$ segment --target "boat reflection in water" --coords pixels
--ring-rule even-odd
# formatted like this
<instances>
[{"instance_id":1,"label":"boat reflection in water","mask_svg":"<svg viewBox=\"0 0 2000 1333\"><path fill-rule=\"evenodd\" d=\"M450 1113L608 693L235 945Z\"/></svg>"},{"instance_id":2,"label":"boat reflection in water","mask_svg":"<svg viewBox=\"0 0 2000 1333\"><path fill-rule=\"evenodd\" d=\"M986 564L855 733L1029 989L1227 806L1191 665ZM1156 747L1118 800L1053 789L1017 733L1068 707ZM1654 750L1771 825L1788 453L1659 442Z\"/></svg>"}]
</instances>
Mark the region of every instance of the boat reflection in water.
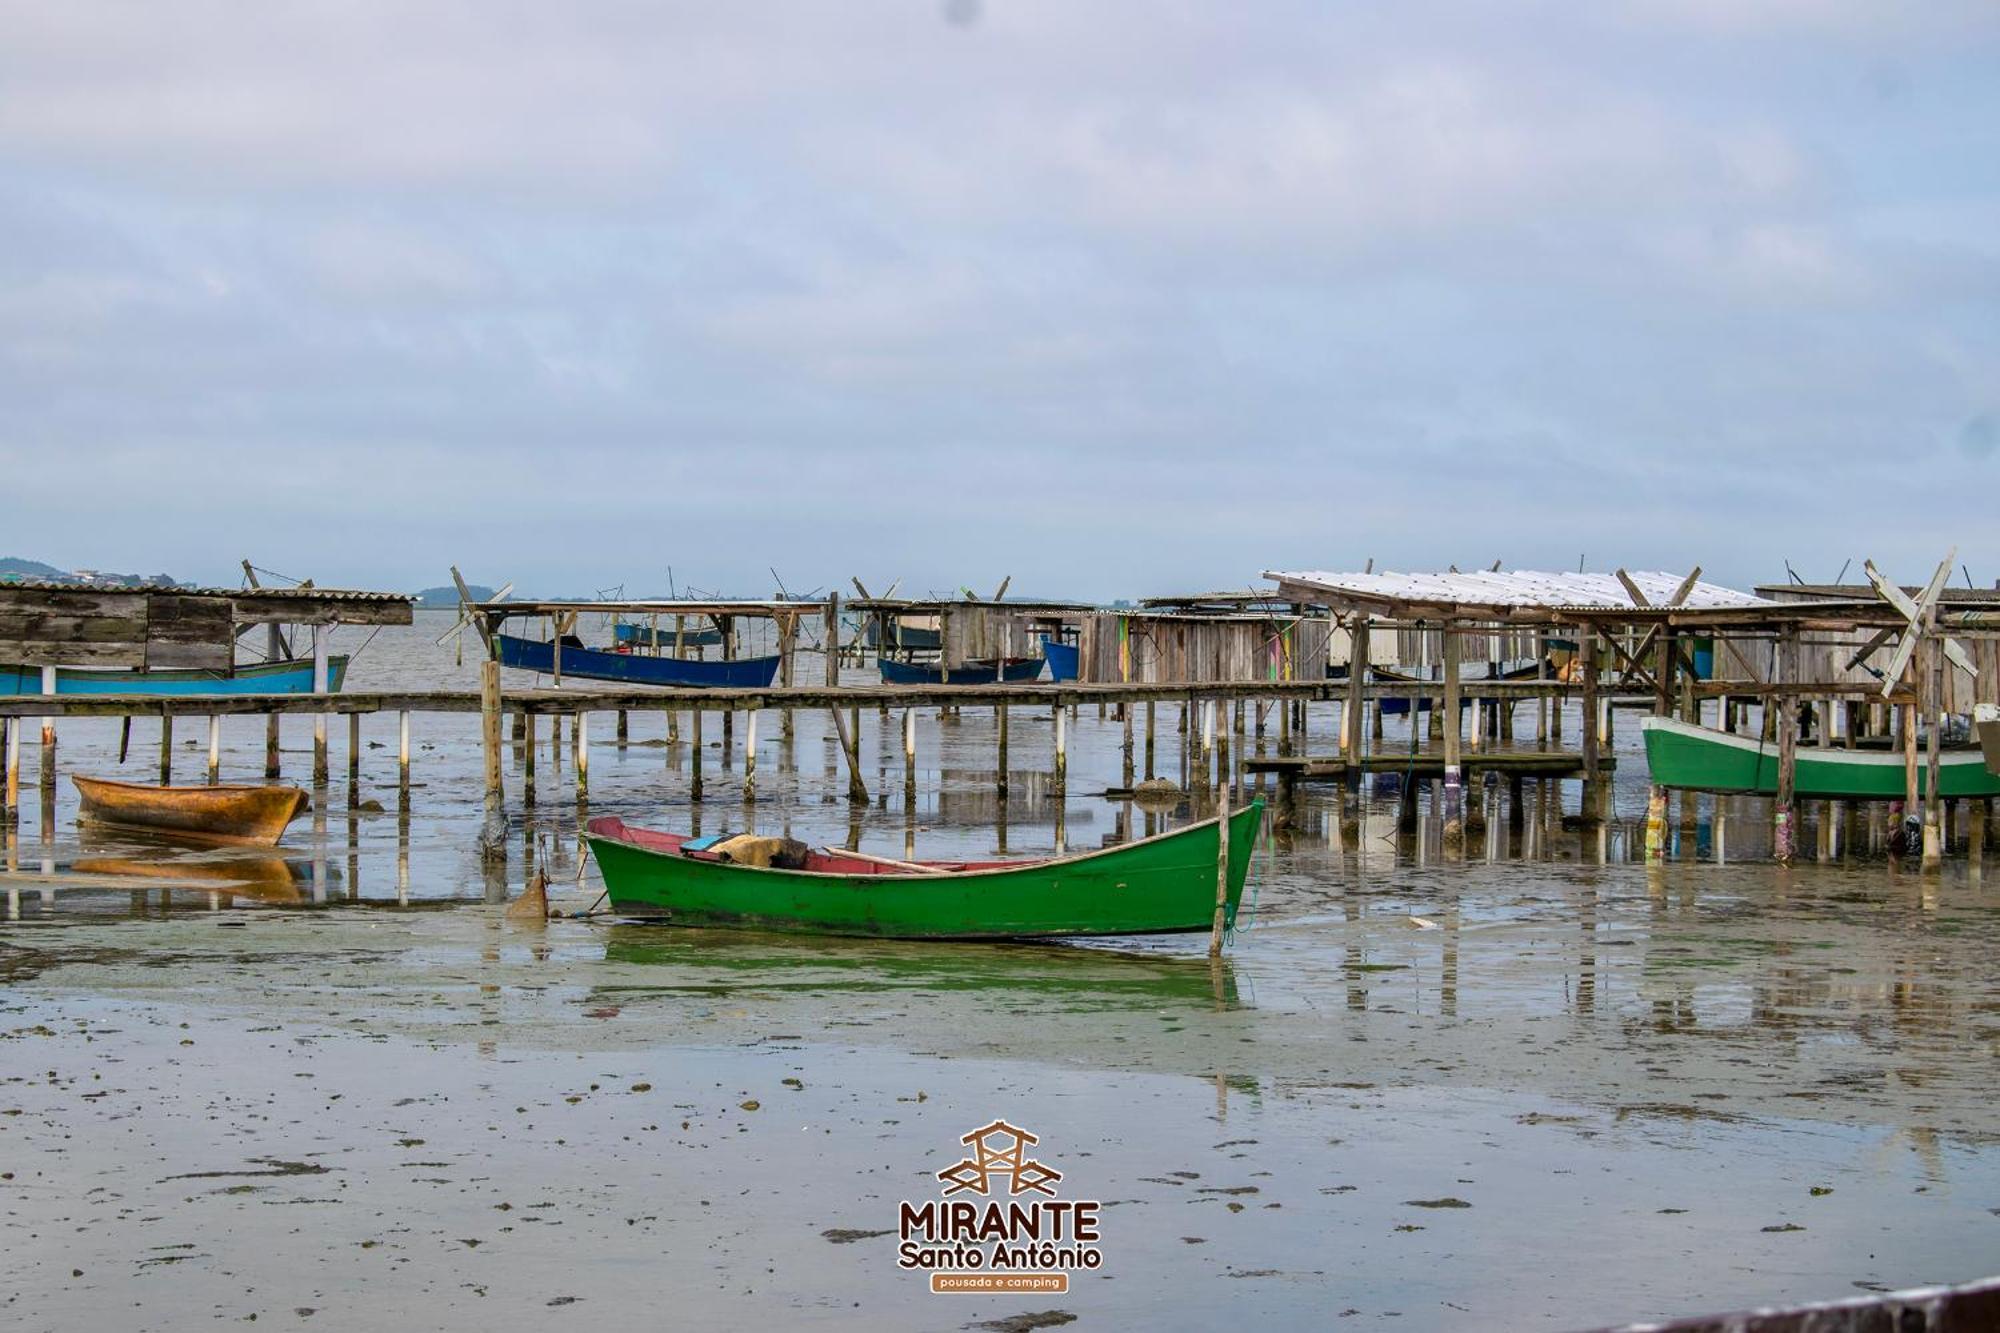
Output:
<instances>
[{"instance_id":1,"label":"boat reflection in water","mask_svg":"<svg viewBox=\"0 0 2000 1333\"><path fill-rule=\"evenodd\" d=\"M96 830L84 826L79 856L64 868L77 882L59 888L58 909L96 913L122 908L143 916L174 910L213 910L232 907L310 905L312 868L308 860L290 860L276 853L179 841L167 836L123 830Z\"/></svg>"},{"instance_id":2,"label":"boat reflection in water","mask_svg":"<svg viewBox=\"0 0 2000 1333\"><path fill-rule=\"evenodd\" d=\"M947 945L619 923L605 928L605 962L658 973L592 987L593 1001L626 1004L652 995L721 998L739 993L823 995L922 994L969 997L982 1009L989 1003L1062 1011L1230 1009L1240 1007L1235 974L1228 960L1094 945L956 942Z\"/></svg>"}]
</instances>

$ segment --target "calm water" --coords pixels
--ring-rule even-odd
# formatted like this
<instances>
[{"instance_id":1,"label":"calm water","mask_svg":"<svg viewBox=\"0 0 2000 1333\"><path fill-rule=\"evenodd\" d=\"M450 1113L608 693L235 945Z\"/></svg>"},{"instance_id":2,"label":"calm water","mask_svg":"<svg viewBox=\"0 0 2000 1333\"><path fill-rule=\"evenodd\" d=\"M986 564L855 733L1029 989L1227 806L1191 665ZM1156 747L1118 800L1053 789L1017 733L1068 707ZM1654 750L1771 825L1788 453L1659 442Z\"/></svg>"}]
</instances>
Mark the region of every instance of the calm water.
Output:
<instances>
[{"instance_id":1,"label":"calm water","mask_svg":"<svg viewBox=\"0 0 2000 1333\"><path fill-rule=\"evenodd\" d=\"M0 1090L1 1153L15 1172L0 1234L24 1274L6 1309L27 1328L135 1321L161 1327L247 1315L529 1326L653 1315L664 1282L707 1321L950 1326L1054 1308L1106 1324L1200 1327L1250 1314L1292 1325L1347 1319L1402 1328L1562 1327L1979 1276L2000 1269L2000 1112L1994 1109L2000 899L1964 852L1928 878L1883 855L1880 814L1808 808L1802 864L1769 863L1768 811L1759 801L1675 803L1668 861L1637 863L1646 793L1635 716L1619 715L1611 822L1579 828L1574 788L1529 786L1518 822L1495 790L1462 854L1447 855L1425 798L1414 827L1398 827L1394 792L1309 788L1296 834L1260 843L1243 924L1217 966L1191 938L1036 948L790 940L591 921L518 929L485 904L545 862L564 906L587 907L598 883L577 855L570 755L543 732L537 807L519 809L519 751L507 759L511 825L505 870L481 868L477 717L418 717L412 809L397 814L394 717L365 719L360 784L347 785L344 720L333 724L333 784L275 854L195 853L77 829L68 790L44 829L32 800L8 856L9 925L0 928L9 1054ZM1089 708L1074 720L1067 802L1051 796L1048 716L1012 717L1010 799L995 799L991 710L919 719L915 815L905 812L901 718L862 714L871 804L853 808L824 717L759 720L757 803L740 799L747 726L705 725L705 802L688 800L689 746L666 747L664 716L634 714L622 749L608 714L591 718L589 811L672 828L763 828L896 854L1031 854L1089 846L1186 820L1099 796L1120 780L1120 723ZM1060 1298L931 1297L894 1270L892 1242L822 1235L880 1231L966 1131L997 1116L1042 1130L1047 1151L1115 1208L1110 1263ZM432 643L448 615L370 641L349 675L352 690L474 686L475 672ZM61 770L147 780L158 768L155 724L139 721L122 771L115 722L62 724ZM224 720L224 779L261 773L263 720ZM206 729L182 722L176 776L201 780ZM1157 768L1179 774L1178 708L1160 708ZM310 722L285 728L287 776L310 774ZM330 1168L271 1179L242 1164L269 1158ZM1331 712L1314 711L1314 749L1331 746ZM1381 747L1408 746L1393 718Z\"/></svg>"}]
</instances>

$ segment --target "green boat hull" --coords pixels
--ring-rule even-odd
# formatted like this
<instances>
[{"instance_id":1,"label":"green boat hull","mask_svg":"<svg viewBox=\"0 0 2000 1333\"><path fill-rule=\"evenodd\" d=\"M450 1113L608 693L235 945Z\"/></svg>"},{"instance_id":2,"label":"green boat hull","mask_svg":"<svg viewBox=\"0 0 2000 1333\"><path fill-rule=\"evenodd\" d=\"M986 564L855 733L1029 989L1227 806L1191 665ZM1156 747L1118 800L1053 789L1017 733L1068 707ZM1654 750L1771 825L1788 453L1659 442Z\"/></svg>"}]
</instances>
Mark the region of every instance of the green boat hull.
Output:
<instances>
[{"instance_id":1,"label":"green boat hull","mask_svg":"<svg viewBox=\"0 0 2000 1333\"><path fill-rule=\"evenodd\" d=\"M662 919L677 925L909 939L991 939L1148 934L1211 929L1216 901L1218 821L1213 820L1140 841L1072 857L960 872L870 874L768 869L700 859L647 847L601 832L618 821L593 821L587 838L602 874L611 907L621 914ZM1231 816L1226 922L1233 924L1262 816L1261 799Z\"/></svg>"},{"instance_id":2,"label":"green boat hull","mask_svg":"<svg viewBox=\"0 0 2000 1333\"><path fill-rule=\"evenodd\" d=\"M1779 762L1776 744L1660 718L1646 718L1642 723L1651 782L1666 787L1775 796ZM1906 796L1904 757L1898 752L1844 750L1805 746L1795 752L1795 795L1802 799L1900 800ZM2000 778L1988 772L1978 751L1952 751L1941 756L1939 787L1944 799L2000 796ZM1920 755L1916 773L1919 797L1928 797L1927 766Z\"/></svg>"}]
</instances>

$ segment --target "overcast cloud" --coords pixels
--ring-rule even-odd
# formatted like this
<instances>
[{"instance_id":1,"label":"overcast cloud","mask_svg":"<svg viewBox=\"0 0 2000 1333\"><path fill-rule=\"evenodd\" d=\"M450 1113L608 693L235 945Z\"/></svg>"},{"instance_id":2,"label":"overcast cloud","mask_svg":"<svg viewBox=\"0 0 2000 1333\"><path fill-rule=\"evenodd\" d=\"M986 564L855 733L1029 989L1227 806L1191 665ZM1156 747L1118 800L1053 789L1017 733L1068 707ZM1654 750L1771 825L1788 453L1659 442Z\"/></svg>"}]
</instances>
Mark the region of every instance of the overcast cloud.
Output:
<instances>
[{"instance_id":1,"label":"overcast cloud","mask_svg":"<svg viewBox=\"0 0 2000 1333\"><path fill-rule=\"evenodd\" d=\"M1953 543L1982 583L2000 577L2000 9L1983 1L1644 0L1623 4L830 0L829 4L91 3L0 3L0 553L230 582L238 557L331 582L391 588L443 582L447 563L539 593L686 583L745 593L863 579L1099 597L1245 584L1260 568L1477 565L1705 568L1738 585L1872 555L1916 579Z\"/></svg>"}]
</instances>

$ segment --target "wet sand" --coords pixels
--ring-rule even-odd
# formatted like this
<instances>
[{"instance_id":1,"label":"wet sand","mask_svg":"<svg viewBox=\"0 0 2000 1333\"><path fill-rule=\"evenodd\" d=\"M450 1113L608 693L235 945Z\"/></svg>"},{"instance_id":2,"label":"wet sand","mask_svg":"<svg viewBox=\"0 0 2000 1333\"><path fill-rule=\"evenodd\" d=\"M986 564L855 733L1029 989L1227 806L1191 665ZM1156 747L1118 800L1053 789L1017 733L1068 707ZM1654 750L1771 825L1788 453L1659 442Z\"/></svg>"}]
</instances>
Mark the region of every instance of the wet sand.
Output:
<instances>
[{"instance_id":1,"label":"wet sand","mask_svg":"<svg viewBox=\"0 0 2000 1333\"><path fill-rule=\"evenodd\" d=\"M377 755L352 800L339 780L278 858L246 862L79 834L67 810L11 847L19 916L0 930L0 1241L10 1257L3 1318L19 1329L182 1328L249 1319L339 1327L770 1325L957 1327L1057 1311L1094 1326L1212 1327L1225 1319L1400 1328L1566 1327L1971 1278L2000 1270L2000 1115L1994 1091L2000 893L1961 861L1927 880L1842 839L1836 860L1784 869L1756 860L1756 804L1728 807L1732 864L1716 865L1710 803L1679 840L1688 858L1650 867L1620 860L1632 828L1577 834L1550 817L1474 839L1465 859L1445 859L1431 829L1398 835L1391 800L1355 807L1316 792L1297 838L1259 851L1253 913L1219 966L1186 938L1076 947L890 945L700 932L592 921L505 923L472 851L476 753L454 724L435 725L410 819L356 810L394 771ZM1059 1296L935 1296L894 1261L896 1202L927 1197L967 1131L998 1117L1034 1129L1067 1194L1104 1199L1104 1267ZM858 820L864 846L993 850L1001 811L977 773L989 723L925 724L918 824L904 821L899 737L866 716L879 803ZM805 718L788 768L766 720L760 804L747 814L711 753L706 827L785 824L814 841L852 836L821 732ZM685 776L662 747L611 748L597 722L591 809L686 828ZM544 803L516 829L501 886L518 888L537 833L562 907L587 907L598 886L574 861L574 807L544 762ZM1117 724L1079 718L1062 838L1091 846L1137 815L1086 794L1115 777ZM1057 813L1036 780L1036 724L1017 716L1008 851L1051 850ZM115 772L115 727L65 726L64 771ZM261 758L261 726L229 731L228 777ZM1622 772L1617 809L1643 812L1642 762ZM42 861L74 882L41 896Z\"/></svg>"}]
</instances>

